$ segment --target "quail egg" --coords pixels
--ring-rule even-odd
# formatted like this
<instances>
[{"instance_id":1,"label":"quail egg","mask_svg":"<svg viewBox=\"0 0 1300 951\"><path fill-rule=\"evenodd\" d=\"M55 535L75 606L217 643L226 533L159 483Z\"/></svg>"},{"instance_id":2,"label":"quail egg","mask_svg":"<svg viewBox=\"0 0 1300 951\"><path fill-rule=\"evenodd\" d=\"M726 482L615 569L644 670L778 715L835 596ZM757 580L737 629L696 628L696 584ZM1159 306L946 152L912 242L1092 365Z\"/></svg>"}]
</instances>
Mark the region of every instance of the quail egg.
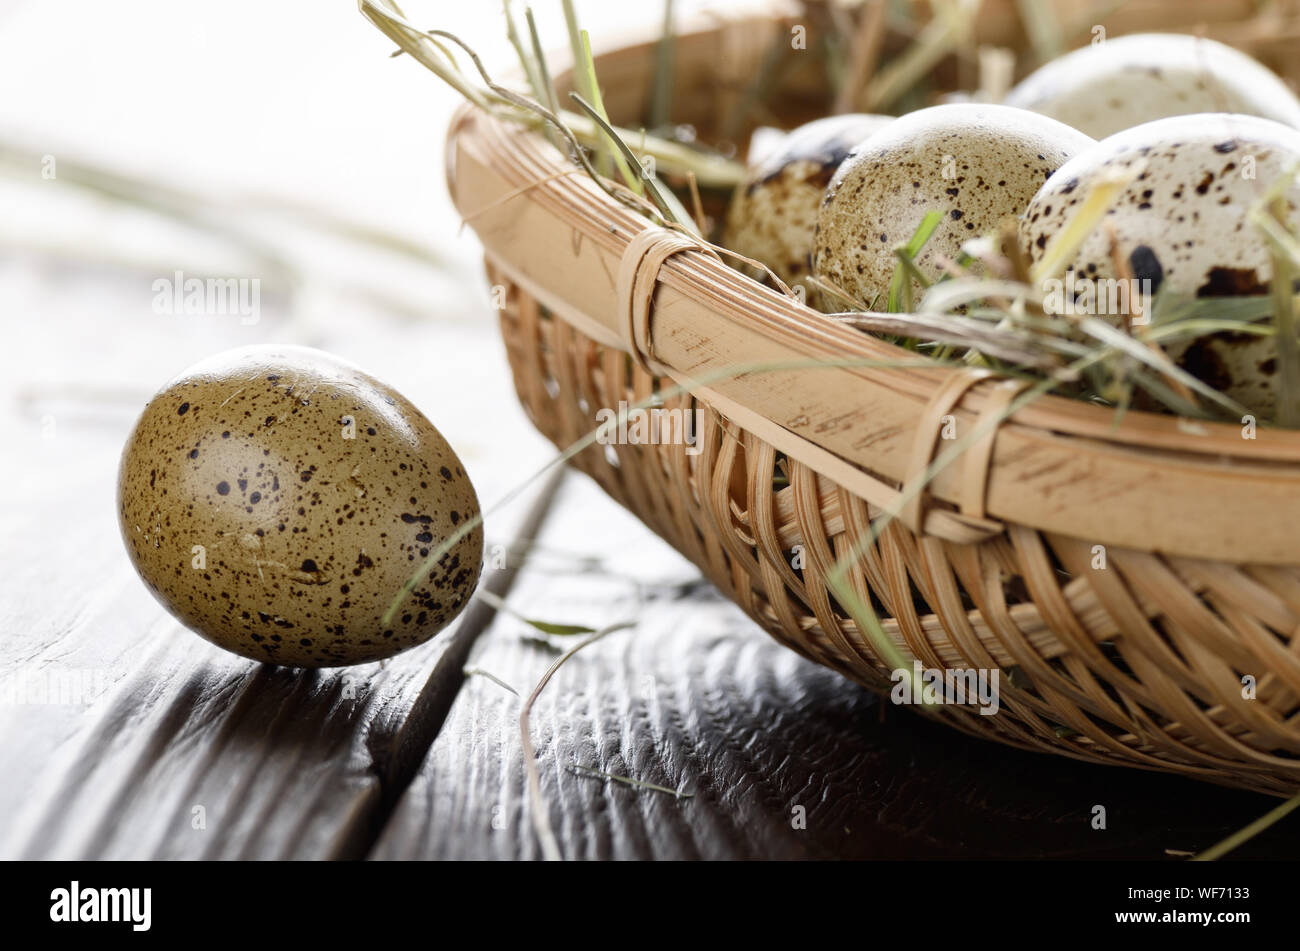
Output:
<instances>
[{"instance_id":1,"label":"quail egg","mask_svg":"<svg viewBox=\"0 0 1300 951\"><path fill-rule=\"evenodd\" d=\"M786 284L794 286L807 276L817 213L829 180L851 149L869 135L893 121L893 117L867 114L843 114L816 120L789 132L772 151L751 167L745 181L736 189L727 216L722 243L728 248L769 266Z\"/></svg>"},{"instance_id":2,"label":"quail egg","mask_svg":"<svg viewBox=\"0 0 1300 951\"><path fill-rule=\"evenodd\" d=\"M1184 114L1223 112L1255 115L1300 128L1300 101L1277 75L1248 55L1218 41L1182 34L1149 33L1121 36L1078 49L1042 66L1010 91L1003 103L1056 118L1098 139L1149 121Z\"/></svg>"},{"instance_id":3,"label":"quail egg","mask_svg":"<svg viewBox=\"0 0 1300 951\"><path fill-rule=\"evenodd\" d=\"M127 441L121 460L117 493L120 528L130 559L152 594L184 625L223 648L256 660L293 667L326 667L377 661L426 641L456 617L471 596L480 574L483 541L476 494L455 452L415 406L381 381L324 352L291 346L256 346L224 352L187 369L150 399ZM474 524L435 562L387 625L382 616L427 558L468 524Z\"/></svg>"},{"instance_id":4,"label":"quail egg","mask_svg":"<svg viewBox=\"0 0 1300 951\"><path fill-rule=\"evenodd\" d=\"M1207 114L1157 120L1111 136L1064 164L1033 197L1021 221L1021 242L1032 263L1041 259L1053 236L1065 227L1096 183L1109 174L1131 169L1138 173L1111 204L1104 227L1093 230L1068 266L1078 275L1093 278L1116 278L1111 249L1111 233L1127 258L1134 278L1151 280L1153 292L1163 287L1191 296L1224 296L1268 292L1269 250L1247 221L1248 208L1265 190L1300 161L1300 130L1249 115ZM1300 200L1300 191L1291 189L1290 201Z\"/></svg>"},{"instance_id":5,"label":"quail egg","mask_svg":"<svg viewBox=\"0 0 1300 951\"><path fill-rule=\"evenodd\" d=\"M942 212L944 218L915 262L923 270L936 271L936 256L956 257L965 241L995 230L1005 218L1017 218L1046 179L1067 160L1095 143L1091 138L1055 120L1010 107L979 104L949 104L923 109L903 116L865 140L842 163L829 184L818 216L813 247L813 272L868 306L881 303L897 264L894 247L909 240L930 210Z\"/></svg>"},{"instance_id":6,"label":"quail egg","mask_svg":"<svg viewBox=\"0 0 1300 951\"><path fill-rule=\"evenodd\" d=\"M1163 289L1189 298L1268 294L1272 270L1269 248L1247 218L1250 207L1264 191L1300 163L1300 131L1259 117L1216 113L1174 117L1147 123L1109 137L1061 167L1032 200L1021 222L1020 241L1032 264L1042 260L1053 236L1066 226L1096 183L1109 175L1127 172L1134 180L1119 192L1099 226L1085 239L1066 267L1061 280L1074 296L1091 287L1089 307L1104 316L1103 302L1126 297L1102 292L1100 282L1132 276L1145 296ZM1256 412L1272 416L1276 367L1274 338L1244 333L1212 335L1168 348L1171 355L1195 375ZM1300 222L1300 187L1293 184L1284 197L1292 226ZM1127 262L1127 275L1118 274L1115 251Z\"/></svg>"}]
</instances>

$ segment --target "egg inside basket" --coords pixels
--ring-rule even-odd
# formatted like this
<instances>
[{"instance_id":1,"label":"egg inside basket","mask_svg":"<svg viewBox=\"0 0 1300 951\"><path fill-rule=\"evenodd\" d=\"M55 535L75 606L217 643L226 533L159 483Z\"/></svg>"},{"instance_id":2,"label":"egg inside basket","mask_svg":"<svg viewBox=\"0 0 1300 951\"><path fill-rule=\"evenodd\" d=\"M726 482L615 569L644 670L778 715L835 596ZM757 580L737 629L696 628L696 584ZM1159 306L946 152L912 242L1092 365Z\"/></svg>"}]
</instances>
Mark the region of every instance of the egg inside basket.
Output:
<instances>
[{"instance_id":1,"label":"egg inside basket","mask_svg":"<svg viewBox=\"0 0 1300 951\"><path fill-rule=\"evenodd\" d=\"M992 363L961 360L966 349L948 341L940 355L898 331L908 311L866 310L864 320L834 319L783 288L734 267L699 238L656 223L591 180L547 136L468 105L458 113L447 138L449 184L455 204L483 243L489 280L498 290L501 329L520 400L539 429L562 448L594 434L601 408L655 404L701 420L693 442L588 442L571 461L677 548L773 636L805 655L887 695L901 682L898 670L997 672L1000 703L995 716L970 703L933 703L916 708L967 732L1016 746L1286 795L1300 790L1300 671L1294 644L1300 622L1300 546L1292 528L1300 509L1300 432L1212 415L1195 419L1138 398L1122 408L1060 394ZM816 57L785 53L804 21L774 16L700 24L678 32L674 42L672 119L709 144L744 143L757 125L795 126L828 112L827 72ZM895 113L932 105L945 90L976 88L979 45L1025 51L1029 40L1010 3L990 2L965 52L929 63L925 83L889 103ZM652 38L595 57L604 107L614 122L636 129L650 109L659 43ZM1115 36L1140 28L1180 29L1178 10L1213 18L1201 5L1144 3L1105 18ZM731 194L700 180L701 209L720 222ZM906 57L911 38L887 32L880 50L885 67ZM555 78L561 96L578 84L566 73Z\"/></svg>"}]
</instances>

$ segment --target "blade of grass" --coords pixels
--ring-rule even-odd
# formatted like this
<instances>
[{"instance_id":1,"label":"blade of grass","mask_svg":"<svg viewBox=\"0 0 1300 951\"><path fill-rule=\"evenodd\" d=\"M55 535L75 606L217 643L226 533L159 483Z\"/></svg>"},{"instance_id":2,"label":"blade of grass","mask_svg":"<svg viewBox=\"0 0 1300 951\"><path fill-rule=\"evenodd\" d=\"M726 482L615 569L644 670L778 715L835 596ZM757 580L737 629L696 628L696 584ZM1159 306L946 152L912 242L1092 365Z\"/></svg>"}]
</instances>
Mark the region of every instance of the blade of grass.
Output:
<instances>
[{"instance_id":1,"label":"blade of grass","mask_svg":"<svg viewBox=\"0 0 1300 951\"><path fill-rule=\"evenodd\" d=\"M558 636L568 636L593 633L595 629L586 626L554 623L529 618L512 608L505 600L485 588L479 588L474 596L500 613L505 614L543 633Z\"/></svg>"},{"instance_id":2,"label":"blade of grass","mask_svg":"<svg viewBox=\"0 0 1300 951\"><path fill-rule=\"evenodd\" d=\"M671 117L675 59L674 0L664 0L662 31L655 50L655 62L651 88L648 124L652 129L666 128L670 123Z\"/></svg>"},{"instance_id":3,"label":"blade of grass","mask_svg":"<svg viewBox=\"0 0 1300 951\"><path fill-rule=\"evenodd\" d=\"M1300 173L1299 163L1273 182L1248 213L1249 218L1268 243L1273 271L1271 285L1274 314L1278 375L1278 406L1275 420L1282 426L1293 428L1300 424L1300 348L1296 336L1296 323L1293 294L1295 277L1300 264L1300 245L1288 223L1289 202L1286 194Z\"/></svg>"},{"instance_id":4,"label":"blade of grass","mask_svg":"<svg viewBox=\"0 0 1300 951\"><path fill-rule=\"evenodd\" d=\"M588 111L594 120L598 120L609 133L610 142L622 146L626 146L621 137L612 131L597 81L594 62L592 55L589 36L586 30L580 32L583 55L580 68L589 76L589 88L592 96L588 101L593 111ZM637 167L637 172L633 173L620 147L607 150L614 164L626 184L638 195L643 193L643 176L639 162L633 162Z\"/></svg>"},{"instance_id":5,"label":"blade of grass","mask_svg":"<svg viewBox=\"0 0 1300 951\"><path fill-rule=\"evenodd\" d=\"M592 119L605 133L623 167L636 167L641 173L640 180L645 186L641 193L648 191L651 198L662 212L666 220L673 222L697 236L699 232L691 216L674 193L661 184L656 176L651 175L628 145L608 123L604 116L599 113L594 105L587 103L578 93L574 92L569 95Z\"/></svg>"},{"instance_id":6,"label":"blade of grass","mask_svg":"<svg viewBox=\"0 0 1300 951\"><path fill-rule=\"evenodd\" d=\"M1273 335L1277 332L1273 326L1246 322L1225 317L1221 319L1202 318L1182 320L1161 325L1149 330L1148 337L1153 341L1164 343L1173 343L1185 339L1193 339L1217 333L1237 333L1261 337ZM1267 313L1272 313L1271 307Z\"/></svg>"},{"instance_id":7,"label":"blade of grass","mask_svg":"<svg viewBox=\"0 0 1300 951\"><path fill-rule=\"evenodd\" d=\"M1280 820L1300 806L1300 794L1287 800L1257 820L1208 849L1194 857L1191 861L1203 862L1214 861L1237 848Z\"/></svg>"},{"instance_id":8,"label":"blade of grass","mask_svg":"<svg viewBox=\"0 0 1300 951\"><path fill-rule=\"evenodd\" d=\"M692 171L688 175L689 192L692 202L692 214L699 234L703 235L706 230L706 218L696 177Z\"/></svg>"},{"instance_id":9,"label":"blade of grass","mask_svg":"<svg viewBox=\"0 0 1300 951\"><path fill-rule=\"evenodd\" d=\"M1081 245L1096 228L1124 188L1136 180L1143 170L1144 162L1135 162L1132 166L1109 173L1093 184L1085 198L1064 228L1057 232L1048 243L1043 256L1030 270L1031 282L1038 284L1058 276L1068 263L1073 260Z\"/></svg>"},{"instance_id":10,"label":"blade of grass","mask_svg":"<svg viewBox=\"0 0 1300 951\"><path fill-rule=\"evenodd\" d=\"M546 92L541 77L538 65L528 47L524 47L516 22L512 7L512 0L502 0L502 6L508 40L515 51L525 76L534 95L539 102L546 102Z\"/></svg>"},{"instance_id":11,"label":"blade of grass","mask_svg":"<svg viewBox=\"0 0 1300 951\"><path fill-rule=\"evenodd\" d=\"M539 130L553 123L562 124L565 138L594 149L605 144L604 133L588 116L566 110L554 113L541 104L521 105L517 95L513 98L479 86L432 54L433 34L453 37L444 31L424 31L407 21L391 0L358 0L361 12L401 49L472 103L494 117ZM653 156L660 172L684 175L693 170L701 187L731 189L744 181L747 173L744 163L715 153L705 152L655 136L647 136L644 145L645 153ZM626 141L633 139L633 133L617 127L618 136ZM485 82L490 82L480 61L476 65ZM468 46L456 40L463 49L469 50Z\"/></svg>"},{"instance_id":12,"label":"blade of grass","mask_svg":"<svg viewBox=\"0 0 1300 951\"><path fill-rule=\"evenodd\" d=\"M1219 320L1238 323L1244 331L1251 323L1272 316L1272 296L1256 295L1237 297L1210 297L1200 298L1177 295L1162 288L1157 294L1152 308L1150 332L1154 333L1156 328L1185 321L1206 319Z\"/></svg>"},{"instance_id":13,"label":"blade of grass","mask_svg":"<svg viewBox=\"0 0 1300 951\"><path fill-rule=\"evenodd\" d=\"M1273 273L1271 283L1275 308L1274 313L1278 376L1278 401L1275 421L1283 427L1294 428L1300 424L1300 350L1297 346L1295 313L1292 293L1295 271L1290 256L1273 249L1272 254ZM1280 200L1274 215L1284 214Z\"/></svg>"},{"instance_id":14,"label":"blade of grass","mask_svg":"<svg viewBox=\"0 0 1300 951\"><path fill-rule=\"evenodd\" d=\"M1122 353L1147 366L1169 379L1177 381L1198 394L1238 416L1247 414L1247 409L1176 365L1161 351L1156 352L1097 317L1084 317L1079 323L1080 329L1117 352Z\"/></svg>"},{"instance_id":15,"label":"blade of grass","mask_svg":"<svg viewBox=\"0 0 1300 951\"><path fill-rule=\"evenodd\" d=\"M545 97L542 101L554 113L558 114L560 110L559 102L544 52L542 48L532 8L525 7L525 17L529 32L534 58L538 65L539 77L543 87Z\"/></svg>"},{"instance_id":16,"label":"blade of grass","mask_svg":"<svg viewBox=\"0 0 1300 951\"><path fill-rule=\"evenodd\" d=\"M485 669L476 667L465 667L462 672L466 677L473 676L480 676L485 678L496 684L515 696L520 696L517 690L511 685L489 671Z\"/></svg>"},{"instance_id":17,"label":"blade of grass","mask_svg":"<svg viewBox=\"0 0 1300 951\"><path fill-rule=\"evenodd\" d=\"M406 19L405 15L393 0L358 0L360 12L404 51L431 71L472 103L490 113L495 111L491 101L480 89L470 82L453 66L431 53L430 49L441 50L445 58L446 52L423 31L411 25Z\"/></svg>"},{"instance_id":18,"label":"blade of grass","mask_svg":"<svg viewBox=\"0 0 1300 951\"><path fill-rule=\"evenodd\" d=\"M888 311L895 313L910 313L912 309L911 302L912 297L911 284L914 276L920 275L924 287L928 287L931 282L915 268L914 259L923 249L943 219L942 211L928 211L907 243L895 247L894 252L899 259L890 284L888 300ZM913 265L909 271L908 264Z\"/></svg>"},{"instance_id":19,"label":"blade of grass","mask_svg":"<svg viewBox=\"0 0 1300 951\"><path fill-rule=\"evenodd\" d=\"M844 5L836 2L828 2L820 5L824 22L815 32L815 54L819 59L826 77L829 90L837 97L844 88L850 68L852 24Z\"/></svg>"},{"instance_id":20,"label":"blade of grass","mask_svg":"<svg viewBox=\"0 0 1300 951\"><path fill-rule=\"evenodd\" d=\"M571 0L562 0L562 7L570 48L574 80L577 87L577 91L590 101L595 101L599 93L592 88L594 84L592 75L579 67L584 61L584 48L581 38L581 32L575 9Z\"/></svg>"},{"instance_id":21,"label":"blade of grass","mask_svg":"<svg viewBox=\"0 0 1300 951\"><path fill-rule=\"evenodd\" d=\"M931 368L958 365L925 357L913 359L891 360L868 359L769 361L735 365L664 387L649 396L621 410L618 418L590 430L505 494L495 503L461 522L453 533L433 548L396 592L382 618L382 624L389 626L409 597L438 564L438 560L451 551L466 537L483 524L484 518L506 506L544 475L597 443L598 436L616 426L633 411L662 405L661 401L722 381L753 373L800 369L819 369L839 367L900 369L905 368Z\"/></svg>"},{"instance_id":22,"label":"blade of grass","mask_svg":"<svg viewBox=\"0 0 1300 951\"><path fill-rule=\"evenodd\" d=\"M849 62L844 81L836 97L833 111L839 115L853 111L864 88L876 69L886 32L886 0L867 0L860 11L858 27L853 40Z\"/></svg>"},{"instance_id":23,"label":"blade of grass","mask_svg":"<svg viewBox=\"0 0 1300 951\"><path fill-rule=\"evenodd\" d=\"M868 86L863 98L863 111L873 112L891 104L909 90L942 59L969 39L982 0L933 0L934 17L922 30L916 41L900 56L890 62Z\"/></svg>"},{"instance_id":24,"label":"blade of grass","mask_svg":"<svg viewBox=\"0 0 1300 951\"><path fill-rule=\"evenodd\" d=\"M604 110L600 94L598 80L591 60L589 42L584 38L585 32L581 29L572 0L561 0L572 61L572 75L579 94L588 102L599 105L599 112L603 116ZM595 149L595 165L604 177L612 177L614 166L614 152L604 146L603 141Z\"/></svg>"},{"instance_id":25,"label":"blade of grass","mask_svg":"<svg viewBox=\"0 0 1300 951\"><path fill-rule=\"evenodd\" d=\"M564 858L553 833L545 806L541 796L540 781L535 752L531 738L529 720L532 707L546 686L560 667L577 653L610 633L635 626L633 622L622 622L599 630L566 652L551 665L523 704L519 721L521 744L527 777L527 786L533 826L540 842L544 858L549 861L559 861Z\"/></svg>"},{"instance_id":26,"label":"blade of grass","mask_svg":"<svg viewBox=\"0 0 1300 951\"><path fill-rule=\"evenodd\" d=\"M607 178L601 175L593 168L582 147L567 124L544 107L493 81L476 53L462 40L454 34L440 30L425 31L430 35L448 39L455 43L467 53L492 93L506 103L524 111L533 113L546 121L554 129L562 135L570 147L570 155L591 177L596 184L612 198L642 213L654 207L647 203L643 205L639 195L626 196L612 188ZM618 135L611 129L610 135Z\"/></svg>"},{"instance_id":27,"label":"blade of grass","mask_svg":"<svg viewBox=\"0 0 1300 951\"><path fill-rule=\"evenodd\" d=\"M575 763L570 765L571 770L584 775L616 782L630 786L644 789L669 795L679 799L686 799L693 798L694 793L685 793L656 784L634 779L630 777L617 775L583 766Z\"/></svg>"},{"instance_id":28,"label":"blade of grass","mask_svg":"<svg viewBox=\"0 0 1300 951\"><path fill-rule=\"evenodd\" d=\"M928 343L943 343L965 348L975 347L985 354L1012 365L1051 373L1060 367L1060 361L1047 352L1016 344L1008 335L997 333L980 322L947 315L935 316L922 313L899 313L880 314L865 312L828 315L831 319L882 335L896 335L922 340Z\"/></svg>"}]
</instances>

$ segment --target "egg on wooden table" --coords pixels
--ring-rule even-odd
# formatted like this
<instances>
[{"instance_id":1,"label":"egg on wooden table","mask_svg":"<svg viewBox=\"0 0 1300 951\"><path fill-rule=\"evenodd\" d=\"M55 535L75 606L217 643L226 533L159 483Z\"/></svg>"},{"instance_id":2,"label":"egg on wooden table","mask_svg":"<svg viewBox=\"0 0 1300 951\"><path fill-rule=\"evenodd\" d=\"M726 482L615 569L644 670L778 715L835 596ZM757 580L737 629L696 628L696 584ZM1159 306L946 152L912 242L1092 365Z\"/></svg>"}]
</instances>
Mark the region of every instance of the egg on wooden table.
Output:
<instances>
[{"instance_id":1,"label":"egg on wooden table","mask_svg":"<svg viewBox=\"0 0 1300 951\"><path fill-rule=\"evenodd\" d=\"M1059 120L1099 139L1131 127L1165 117L1208 112L1221 112L1256 115L1300 128L1300 101L1277 75L1249 55L1214 40L1182 34L1147 33L1127 35L1086 46L1048 62L1012 89L1003 104L1031 110Z\"/></svg>"},{"instance_id":2,"label":"egg on wooden table","mask_svg":"<svg viewBox=\"0 0 1300 951\"><path fill-rule=\"evenodd\" d=\"M1090 307L1096 310L1126 297L1101 292L1099 282L1130 277L1147 283L1136 288L1153 294L1163 289L1186 297L1223 297L1268 294L1272 268L1269 246L1247 218L1250 209L1263 193L1300 163L1300 130L1258 117L1217 113L1160 119L1111 136L1064 165L1044 185L1031 202L1021 222L1020 239L1029 261L1036 264L1045 257L1053 237L1065 227L1098 182L1116 175L1135 177L1112 201L1100 227L1094 229L1066 264L1060 281L1078 297L1081 288L1092 287ZM1191 372L1250 409L1271 416L1274 408L1275 342L1271 336L1232 333L1207 336L1169 348L1170 354ZM1293 229L1300 221L1300 187L1293 184L1284 197ZM1126 263L1126 275L1118 272L1115 250Z\"/></svg>"},{"instance_id":3,"label":"egg on wooden table","mask_svg":"<svg viewBox=\"0 0 1300 951\"><path fill-rule=\"evenodd\" d=\"M222 647L255 660L293 667L329 667L381 660L428 640L455 618L473 593L481 568L483 542L477 497L456 453L414 405L383 383L329 353L293 346L254 346L227 351L192 366L166 385L146 406L123 450L118 481L119 524L132 563L156 598L187 627ZM444 542L451 544L386 625L381 619L408 580Z\"/></svg>"},{"instance_id":4,"label":"egg on wooden table","mask_svg":"<svg viewBox=\"0 0 1300 951\"><path fill-rule=\"evenodd\" d=\"M809 122L787 133L775 148L750 166L745 181L736 189L726 217L722 245L770 267L787 285L794 286L808 276L816 218L828 182L851 150L869 135L895 120L889 116L856 113L831 116Z\"/></svg>"},{"instance_id":5,"label":"egg on wooden table","mask_svg":"<svg viewBox=\"0 0 1300 951\"><path fill-rule=\"evenodd\" d=\"M936 272L937 255L956 258L964 242L995 230L1006 218L1017 219L1044 181L1068 159L1094 144L1093 139L1055 120L1010 107L979 104L947 104L911 112L870 136L843 162L829 184L818 216L813 245L813 272L867 306L880 305L898 262L893 248L910 240L929 211L941 211L944 218L915 262L921 269Z\"/></svg>"}]
</instances>

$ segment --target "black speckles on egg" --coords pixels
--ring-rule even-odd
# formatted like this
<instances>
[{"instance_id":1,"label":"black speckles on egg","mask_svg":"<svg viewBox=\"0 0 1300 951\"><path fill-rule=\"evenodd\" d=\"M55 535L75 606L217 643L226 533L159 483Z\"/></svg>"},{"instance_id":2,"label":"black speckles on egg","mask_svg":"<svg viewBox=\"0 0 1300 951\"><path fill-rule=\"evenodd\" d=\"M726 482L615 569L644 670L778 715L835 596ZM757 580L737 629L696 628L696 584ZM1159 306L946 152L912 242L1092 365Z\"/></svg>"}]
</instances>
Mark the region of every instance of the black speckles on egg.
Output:
<instances>
[{"instance_id":1,"label":"black speckles on egg","mask_svg":"<svg viewBox=\"0 0 1300 951\"><path fill-rule=\"evenodd\" d=\"M1267 294L1270 290L1266 279L1256 268L1236 268L1215 266L1210 268L1205 277L1204 283L1196 289L1196 297L1217 297Z\"/></svg>"},{"instance_id":2,"label":"black speckles on egg","mask_svg":"<svg viewBox=\"0 0 1300 951\"><path fill-rule=\"evenodd\" d=\"M382 616L415 567L407 558L417 544L427 551L451 534L466 510L477 513L477 498L451 448L412 405L377 381L327 354L290 347L254 347L222 354L185 372L149 403L126 444L119 476L119 518L128 553L149 589L181 621L213 642L252 659L290 666L332 666L377 660L425 641L453 619L473 592L482 558L482 531L467 534L409 599L415 619L398 634L382 628ZM366 426L366 439L344 439L333 410L345 398L357 418L401 420L396 427ZM456 588L454 597L440 596L438 611L426 607L433 591ZM195 545L206 550L204 570L191 568ZM436 469L453 477L429 480Z\"/></svg>"},{"instance_id":3,"label":"black speckles on egg","mask_svg":"<svg viewBox=\"0 0 1300 951\"><path fill-rule=\"evenodd\" d=\"M1055 118L1099 139L1142 124L1174 116L1202 113L1252 114L1300 128L1300 102L1274 73L1251 57L1224 44L1206 38L1179 34L1132 34L1083 47L1044 65L1011 90L1003 102ZM1220 130L1214 145L1231 152L1235 136Z\"/></svg>"},{"instance_id":4,"label":"black speckles on egg","mask_svg":"<svg viewBox=\"0 0 1300 951\"><path fill-rule=\"evenodd\" d=\"M880 306L898 262L893 249L911 239L926 213L933 210L945 215L916 261L923 271L935 271L938 256L956 258L967 239L995 231L1005 219L1019 217L1045 178L1069 158L1095 143L1089 138L1057 122L1021 110L974 104L953 104L917 110L874 134L841 166L818 213L812 256L813 274L841 288L863 304Z\"/></svg>"},{"instance_id":5,"label":"black speckles on egg","mask_svg":"<svg viewBox=\"0 0 1300 951\"><path fill-rule=\"evenodd\" d=\"M1300 131L1252 116L1212 114L1164 118L1112 136L1066 165L1045 184L1021 222L1021 243L1033 264L1042 258L1044 241L1064 227L1077 208L1069 203L1051 215L1044 211L1069 189L1081 201L1102 178L1135 170L1132 162L1143 161L1143 173L1117 195L1106 216L1106 228L1095 230L1080 246L1070 268L1100 281L1117 279L1111 241L1117 242L1135 279L1151 281L1150 289L1203 298L1268 295L1271 252L1248 219L1249 210L1268 185L1280 180L1300 159ZM1276 377L1263 370L1275 352L1275 342L1267 335L1225 334L1165 343L1168 353L1186 370L1266 420L1276 408ZM1286 195L1291 228L1299 225L1300 188L1293 186Z\"/></svg>"},{"instance_id":6,"label":"black speckles on egg","mask_svg":"<svg viewBox=\"0 0 1300 951\"><path fill-rule=\"evenodd\" d=\"M1169 348L1170 354L1182 368L1244 406L1260 419L1271 419L1277 411L1276 349L1272 338L1245 334L1220 333L1182 342Z\"/></svg>"},{"instance_id":7,"label":"black speckles on egg","mask_svg":"<svg viewBox=\"0 0 1300 951\"><path fill-rule=\"evenodd\" d=\"M893 121L891 117L853 114L827 117L790 132L775 153L751 166L746 182L735 190L725 223L723 244L732 249L767 265L785 282L792 285L807 277L818 206L823 202L834 173L856 145ZM745 266L754 278L763 279L762 271Z\"/></svg>"},{"instance_id":8,"label":"black speckles on egg","mask_svg":"<svg viewBox=\"0 0 1300 951\"><path fill-rule=\"evenodd\" d=\"M1129 253L1129 262L1134 278L1140 281L1149 281L1152 293L1158 292L1163 281L1164 275L1163 267L1155 251L1147 245L1138 245Z\"/></svg>"},{"instance_id":9,"label":"black speckles on egg","mask_svg":"<svg viewBox=\"0 0 1300 951\"><path fill-rule=\"evenodd\" d=\"M1182 115L1148 123L1108 138L1064 166L1036 195L1021 223L1021 243L1032 263L1042 258L1046 240L1066 226L1083 200L1103 177L1142 170L1111 203L1106 228L1097 229L1081 244L1073 266L1100 280L1118 278L1109 245L1113 233L1136 278L1152 280L1152 290L1164 288L1183 295L1222 296L1265 293L1259 275L1268 273L1269 252L1245 218L1265 184L1279 179L1290 163L1300 161L1300 132L1251 115ZM1231 153L1235 159L1225 163L1222 156ZM1243 174L1252 165L1254 175Z\"/></svg>"}]
</instances>

